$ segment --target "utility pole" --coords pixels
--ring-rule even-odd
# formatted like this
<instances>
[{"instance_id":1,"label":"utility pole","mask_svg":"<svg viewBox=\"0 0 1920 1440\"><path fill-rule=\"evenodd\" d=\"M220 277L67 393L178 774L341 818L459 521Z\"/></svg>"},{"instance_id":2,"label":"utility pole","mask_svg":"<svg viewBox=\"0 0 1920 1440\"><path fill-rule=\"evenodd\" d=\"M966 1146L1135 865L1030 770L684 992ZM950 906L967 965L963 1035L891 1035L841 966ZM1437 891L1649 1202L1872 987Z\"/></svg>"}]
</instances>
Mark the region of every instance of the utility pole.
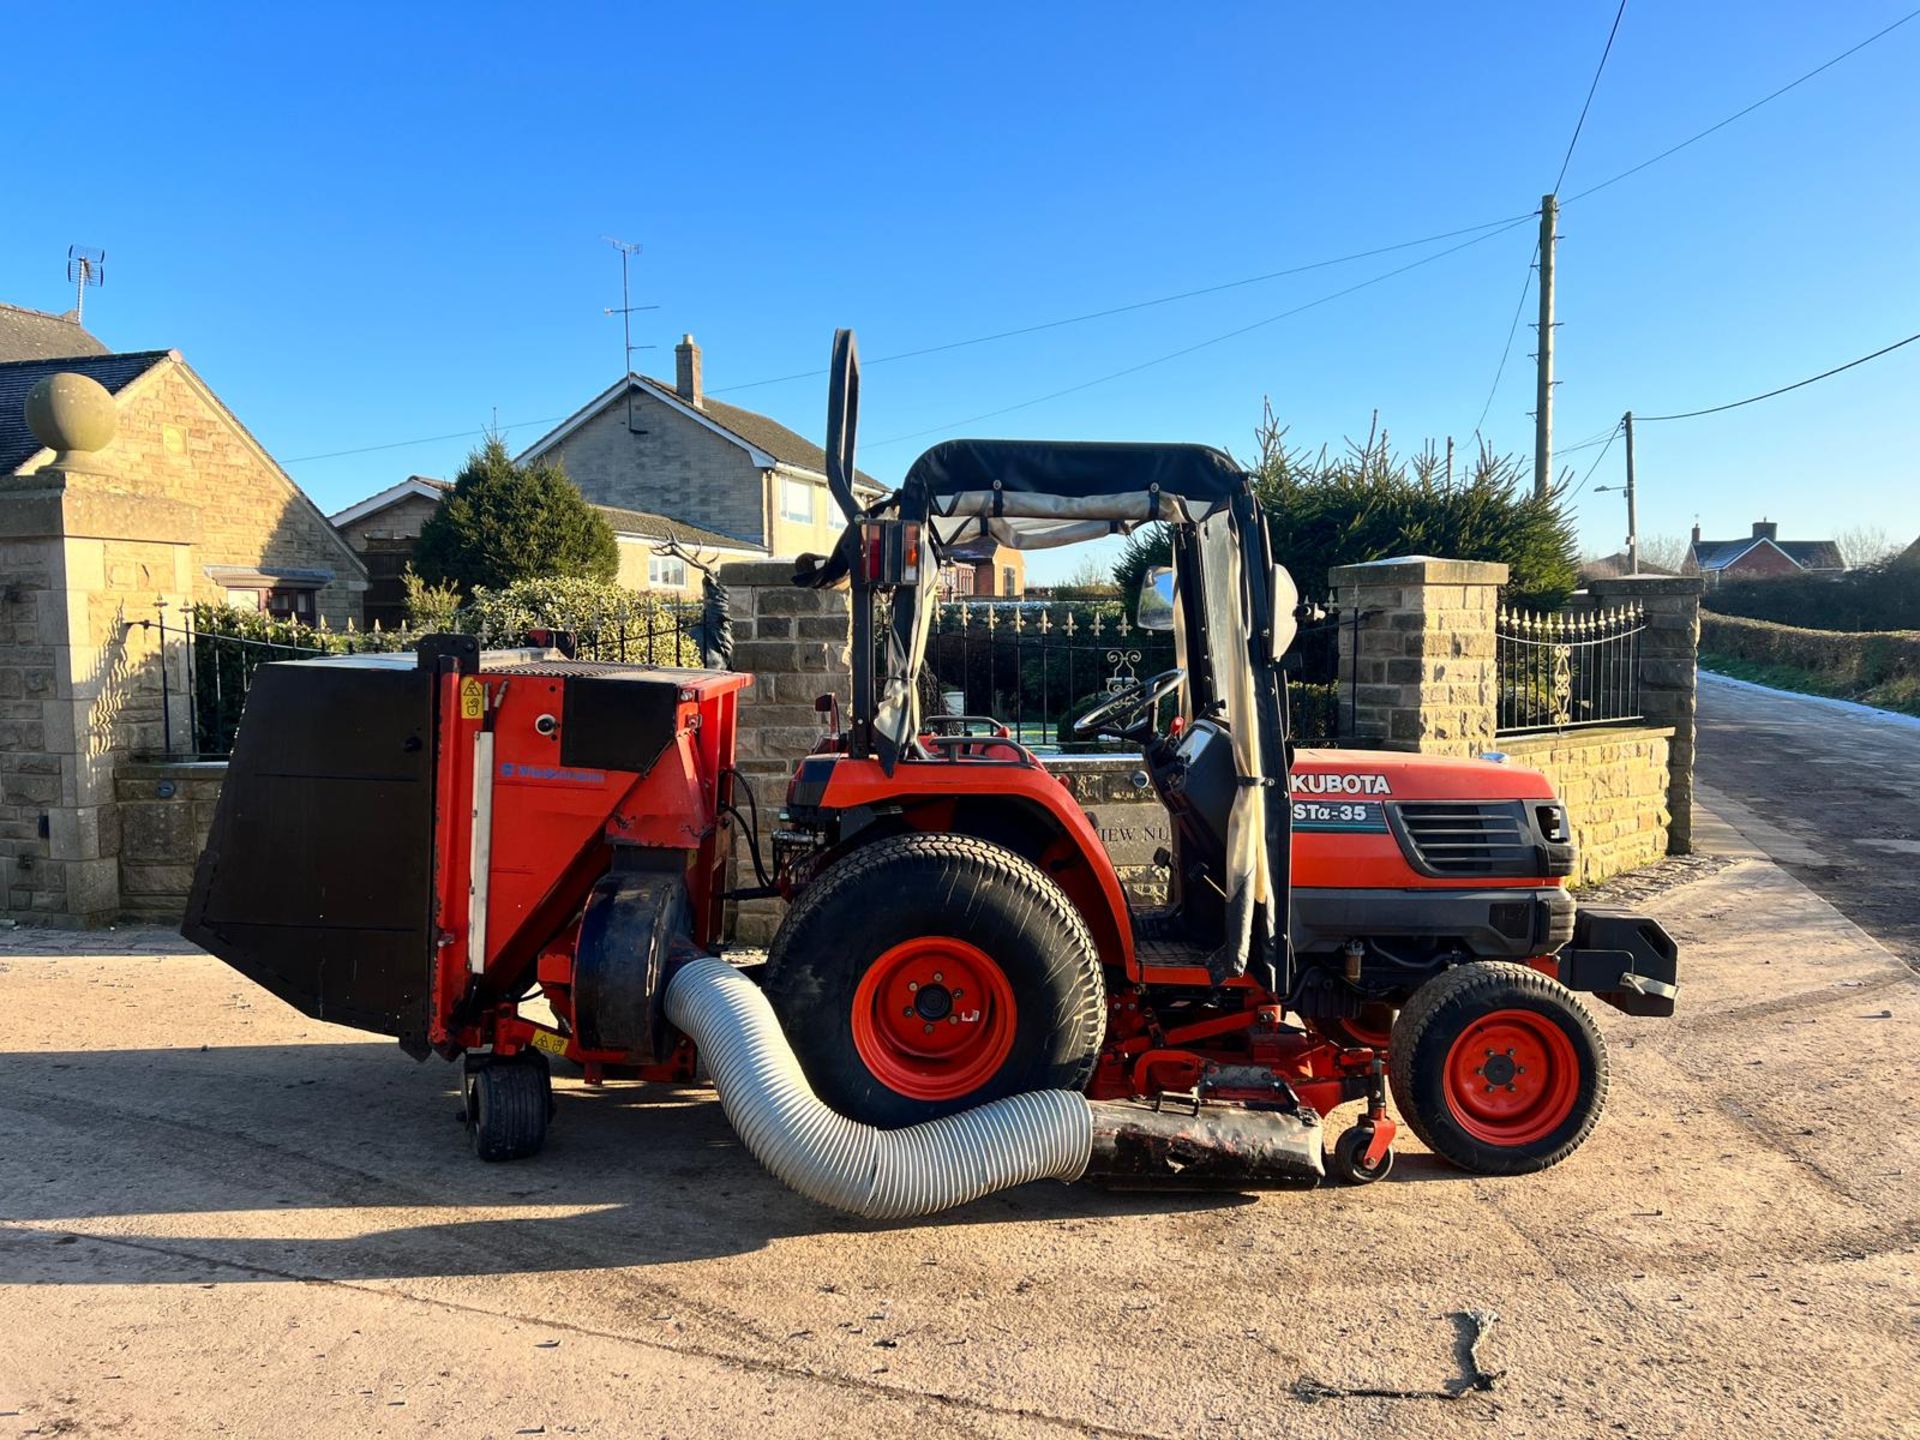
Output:
<instances>
[{"instance_id":1,"label":"utility pole","mask_svg":"<svg viewBox=\"0 0 1920 1440\"><path fill-rule=\"evenodd\" d=\"M1534 494L1544 499L1550 492L1553 473L1552 449L1553 345L1554 319L1554 266L1557 213L1557 195L1550 193L1541 198L1539 256L1539 293L1537 361L1536 428L1534 466Z\"/></svg>"},{"instance_id":2,"label":"utility pole","mask_svg":"<svg viewBox=\"0 0 1920 1440\"><path fill-rule=\"evenodd\" d=\"M1634 428L1632 411L1627 411L1623 417L1626 452L1626 467L1625 490L1628 522L1627 549L1629 560L1629 573L1638 574L1640 569L1637 524L1635 468Z\"/></svg>"}]
</instances>

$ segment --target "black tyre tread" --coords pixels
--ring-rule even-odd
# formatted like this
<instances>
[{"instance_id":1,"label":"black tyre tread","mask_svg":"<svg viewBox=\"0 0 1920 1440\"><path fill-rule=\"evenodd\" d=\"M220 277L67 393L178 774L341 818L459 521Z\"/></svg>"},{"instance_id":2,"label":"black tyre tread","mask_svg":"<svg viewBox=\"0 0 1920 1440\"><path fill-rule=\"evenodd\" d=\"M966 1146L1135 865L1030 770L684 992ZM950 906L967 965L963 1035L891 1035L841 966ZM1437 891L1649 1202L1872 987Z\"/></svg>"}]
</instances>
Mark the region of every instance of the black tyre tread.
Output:
<instances>
[{"instance_id":1,"label":"black tyre tread","mask_svg":"<svg viewBox=\"0 0 1920 1440\"><path fill-rule=\"evenodd\" d=\"M479 1114L468 1116L471 1141L477 1157L486 1162L509 1161L529 1157L543 1146L551 1104L550 1080L543 1064L516 1061L495 1062L475 1070L470 1078Z\"/></svg>"},{"instance_id":2,"label":"black tyre tread","mask_svg":"<svg viewBox=\"0 0 1920 1440\"><path fill-rule=\"evenodd\" d=\"M1576 994L1531 966L1509 961L1472 961L1447 971L1417 988L1401 1008L1395 1023L1388 1058L1388 1081L1397 1110L1423 1144L1457 1164L1435 1140L1417 1094L1412 1072L1420 1043L1441 1007L1460 996L1512 986L1562 1005L1579 1018L1594 1037L1598 1058L1593 1106L1580 1130L1544 1157L1517 1157L1488 1173L1518 1174L1543 1170L1559 1162L1585 1142L1604 1112L1611 1080L1604 1041L1593 1018Z\"/></svg>"},{"instance_id":3,"label":"black tyre tread","mask_svg":"<svg viewBox=\"0 0 1920 1440\"><path fill-rule=\"evenodd\" d=\"M1002 846L965 834L923 832L877 840L839 859L808 886L783 920L769 948L764 987L777 1012L795 975L788 955L795 939L814 923L820 911L848 891L882 897L899 890L887 875L905 864L939 864L948 894L969 873L999 884L1007 893L1020 894L1070 934L1069 945L1049 959L1051 977L1064 967L1077 971L1072 989L1079 997L1079 1005L1056 1026L1080 1057L1070 1077L1061 1080L1067 1088L1082 1089L1093 1073L1106 1020L1105 978L1099 954L1082 915L1060 887L1034 863Z\"/></svg>"}]
</instances>

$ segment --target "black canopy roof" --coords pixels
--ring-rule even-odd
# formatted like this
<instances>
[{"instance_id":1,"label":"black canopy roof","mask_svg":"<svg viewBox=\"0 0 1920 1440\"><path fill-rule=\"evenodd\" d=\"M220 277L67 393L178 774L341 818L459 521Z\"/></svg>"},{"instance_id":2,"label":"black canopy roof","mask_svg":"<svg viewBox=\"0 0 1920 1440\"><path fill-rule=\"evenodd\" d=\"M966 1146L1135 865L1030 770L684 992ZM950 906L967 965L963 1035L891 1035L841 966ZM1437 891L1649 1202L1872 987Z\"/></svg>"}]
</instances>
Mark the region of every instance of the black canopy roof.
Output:
<instances>
[{"instance_id":1,"label":"black canopy roof","mask_svg":"<svg viewBox=\"0 0 1920 1440\"><path fill-rule=\"evenodd\" d=\"M1188 444L959 439L944 442L924 452L909 469L902 487L935 497L993 489L997 481L1003 491L1071 497L1087 497L1158 491L1210 505L1228 498L1246 482L1242 471L1225 453L1211 447Z\"/></svg>"}]
</instances>

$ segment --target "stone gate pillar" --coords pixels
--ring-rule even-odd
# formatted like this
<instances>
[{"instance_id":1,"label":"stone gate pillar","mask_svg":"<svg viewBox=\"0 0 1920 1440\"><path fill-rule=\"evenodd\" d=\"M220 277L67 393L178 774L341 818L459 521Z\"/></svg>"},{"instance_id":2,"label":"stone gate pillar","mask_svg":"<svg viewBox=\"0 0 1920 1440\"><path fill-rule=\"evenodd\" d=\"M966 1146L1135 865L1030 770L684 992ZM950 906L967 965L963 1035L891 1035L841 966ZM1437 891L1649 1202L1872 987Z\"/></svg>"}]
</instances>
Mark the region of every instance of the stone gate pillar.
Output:
<instances>
[{"instance_id":1,"label":"stone gate pillar","mask_svg":"<svg viewBox=\"0 0 1920 1440\"><path fill-rule=\"evenodd\" d=\"M1336 567L1328 575L1338 609L1340 734L1359 743L1388 749L1471 756L1493 749L1497 715L1495 628L1499 591L1510 573L1506 564L1410 556Z\"/></svg>"},{"instance_id":2,"label":"stone gate pillar","mask_svg":"<svg viewBox=\"0 0 1920 1440\"><path fill-rule=\"evenodd\" d=\"M1669 854L1690 854L1695 747L1700 600L1704 585L1698 576L1635 576L1591 580L1587 588L1600 604L1638 603L1646 615L1646 629L1642 636L1640 709L1648 725L1673 728L1669 751L1668 807L1671 817L1668 838Z\"/></svg>"},{"instance_id":3,"label":"stone gate pillar","mask_svg":"<svg viewBox=\"0 0 1920 1440\"><path fill-rule=\"evenodd\" d=\"M154 618L163 604L172 619L183 615L191 594L192 511L176 503L140 495L94 467L92 455L111 441L117 424L113 400L89 378L61 373L39 383L27 398L27 420L36 438L56 452L55 462L28 476L0 478L0 913L50 923L85 925L107 923L120 913L118 814L113 787L116 762L131 753L166 749L168 717L177 743L188 731L184 645L174 644L163 657Z\"/></svg>"}]
</instances>

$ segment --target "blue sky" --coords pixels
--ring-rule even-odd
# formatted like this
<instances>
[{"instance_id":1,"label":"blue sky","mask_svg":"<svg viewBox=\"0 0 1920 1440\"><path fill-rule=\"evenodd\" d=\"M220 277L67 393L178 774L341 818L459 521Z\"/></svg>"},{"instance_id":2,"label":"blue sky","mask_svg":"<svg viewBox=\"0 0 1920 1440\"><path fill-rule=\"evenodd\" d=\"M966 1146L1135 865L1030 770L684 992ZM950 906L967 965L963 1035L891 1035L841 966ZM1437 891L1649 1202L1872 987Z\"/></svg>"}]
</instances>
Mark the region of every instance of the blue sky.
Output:
<instances>
[{"instance_id":1,"label":"blue sky","mask_svg":"<svg viewBox=\"0 0 1920 1440\"><path fill-rule=\"evenodd\" d=\"M691 330L704 346L707 386L818 437L826 404L822 379L731 389L823 365L834 326L853 325L869 358L1125 304L1532 211L1553 181L1615 9L1605 0L1547 6L723 5L311 7L24 7L9 14L11 101L42 130L10 157L8 224L0 229L0 300L64 309L67 244L106 246L109 284L88 298L88 324L117 348L177 347L326 509L414 473L450 474L482 427L565 415L619 374L618 265L607 234L645 245L635 271L640 369L671 375L673 340ZM1557 433L1564 445L1605 430L1621 415L1696 409L1799 379L1920 330L1919 19L1734 125L1562 212ZM1312 310L1118 379L956 429L952 423L1072 387L1234 330L1459 243L1454 241L866 370L862 466L887 480L945 433L1196 440L1245 451L1264 396L1306 444L1364 434L1376 409L1398 445L1471 434L1492 380L1534 239L1527 224ZM1818 386L1722 416L1641 428L1642 533L1738 534L1765 514L1790 538L1877 524L1903 542L1920 532L1920 344ZM1631 2L1561 194L1568 197L1695 133L1901 17L1907 3L1662 4ZM1497 449L1531 453L1532 333L1523 323L1485 426ZM1625 527L1618 495L1578 498L1587 547L1615 548ZM329 459L303 457L455 432L464 437ZM1618 482L1618 445L1593 483Z\"/></svg>"}]
</instances>

